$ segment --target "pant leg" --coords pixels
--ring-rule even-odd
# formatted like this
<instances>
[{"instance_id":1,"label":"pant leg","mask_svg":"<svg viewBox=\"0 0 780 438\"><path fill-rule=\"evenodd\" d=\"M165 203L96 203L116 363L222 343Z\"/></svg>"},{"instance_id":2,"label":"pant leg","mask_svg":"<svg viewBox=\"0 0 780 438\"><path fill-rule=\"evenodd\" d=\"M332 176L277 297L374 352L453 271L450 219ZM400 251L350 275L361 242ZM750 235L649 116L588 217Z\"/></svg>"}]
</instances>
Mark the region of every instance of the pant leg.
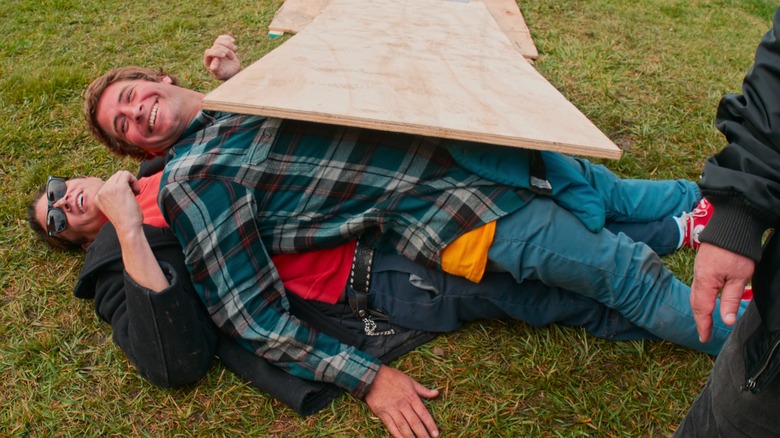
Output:
<instances>
[{"instance_id":1,"label":"pant leg","mask_svg":"<svg viewBox=\"0 0 780 438\"><path fill-rule=\"evenodd\" d=\"M701 200L702 196L696 183L686 180L657 180L621 179L603 165L596 165L586 160L564 156L583 176L600 195L604 201L606 209L606 217L608 222L648 222L679 215L683 212L689 211Z\"/></svg>"},{"instance_id":2,"label":"pant leg","mask_svg":"<svg viewBox=\"0 0 780 438\"><path fill-rule=\"evenodd\" d=\"M639 326L664 339L712 354L717 354L731 329L720 320L716 311L712 340L705 344L699 342L689 301L690 290L667 270L658 256L646 245L634 242L623 234L616 235L605 229L597 233L589 232L576 217L550 200L538 197L520 210L497 221L495 238L489 250L488 259L493 266L512 274L516 281L539 280L548 285L571 290L597 300L618 311Z\"/></svg>"},{"instance_id":3,"label":"pant leg","mask_svg":"<svg viewBox=\"0 0 780 438\"><path fill-rule=\"evenodd\" d=\"M676 220L673 218L669 217L664 219L641 223L611 222L606 223L605 227L614 234L624 233L634 241L644 243L659 255L664 255L669 254L677 250L681 241L680 230Z\"/></svg>"},{"instance_id":4,"label":"pant leg","mask_svg":"<svg viewBox=\"0 0 780 438\"><path fill-rule=\"evenodd\" d=\"M593 336L614 340L658 339L651 334L637 326L617 312L598 302L573 292L549 287L538 281L530 280L519 284L507 273L488 273L481 283L474 283L466 279L423 267L399 255L378 253L373 260L369 299L370 306L386 314L392 324L414 329L438 332L452 331L469 321L480 319L501 319L514 318L538 327L556 323L572 326L582 326Z\"/></svg>"},{"instance_id":5,"label":"pant leg","mask_svg":"<svg viewBox=\"0 0 780 438\"><path fill-rule=\"evenodd\" d=\"M760 318L755 304L751 304L744 315L739 320L717 359L704 389L693 404L674 435L678 438L697 437L707 438L716 437L780 437L780 421L777 417L780 407L780 378L776 378L768 388L757 394L747 391L741 391L740 386L744 383L746 374L742 352L745 341L758 325Z\"/></svg>"}]
</instances>

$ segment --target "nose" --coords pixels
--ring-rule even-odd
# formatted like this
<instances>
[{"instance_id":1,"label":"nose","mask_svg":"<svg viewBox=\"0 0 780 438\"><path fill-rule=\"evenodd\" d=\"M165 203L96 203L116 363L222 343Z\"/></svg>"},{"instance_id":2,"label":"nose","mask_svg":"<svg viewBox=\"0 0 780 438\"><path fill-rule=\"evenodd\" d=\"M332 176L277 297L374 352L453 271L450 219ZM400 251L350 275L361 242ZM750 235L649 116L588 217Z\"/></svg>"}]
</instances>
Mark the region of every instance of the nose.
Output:
<instances>
[{"instance_id":1,"label":"nose","mask_svg":"<svg viewBox=\"0 0 780 438\"><path fill-rule=\"evenodd\" d=\"M137 123L142 123L143 115L143 111L144 109L143 104L139 104L132 107L132 119Z\"/></svg>"},{"instance_id":2,"label":"nose","mask_svg":"<svg viewBox=\"0 0 780 438\"><path fill-rule=\"evenodd\" d=\"M65 193L67 194L52 204L53 206L61 209L67 212L70 211L71 207L69 203L70 194Z\"/></svg>"}]
</instances>

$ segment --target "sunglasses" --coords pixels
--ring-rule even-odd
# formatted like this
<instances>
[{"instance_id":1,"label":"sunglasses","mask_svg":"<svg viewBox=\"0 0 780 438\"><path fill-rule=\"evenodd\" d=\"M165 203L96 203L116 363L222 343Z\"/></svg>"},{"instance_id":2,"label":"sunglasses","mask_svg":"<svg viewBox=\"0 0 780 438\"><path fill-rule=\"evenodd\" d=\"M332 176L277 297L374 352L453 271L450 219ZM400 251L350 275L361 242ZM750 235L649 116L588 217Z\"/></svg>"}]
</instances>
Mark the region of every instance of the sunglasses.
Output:
<instances>
[{"instance_id":1,"label":"sunglasses","mask_svg":"<svg viewBox=\"0 0 780 438\"><path fill-rule=\"evenodd\" d=\"M52 237L64 231L67 227L67 218L66 213L61 209L52 205L64 197L67 191L67 186L65 180L59 177L49 176L46 185L46 193L48 205L46 220L46 224L48 235Z\"/></svg>"}]
</instances>

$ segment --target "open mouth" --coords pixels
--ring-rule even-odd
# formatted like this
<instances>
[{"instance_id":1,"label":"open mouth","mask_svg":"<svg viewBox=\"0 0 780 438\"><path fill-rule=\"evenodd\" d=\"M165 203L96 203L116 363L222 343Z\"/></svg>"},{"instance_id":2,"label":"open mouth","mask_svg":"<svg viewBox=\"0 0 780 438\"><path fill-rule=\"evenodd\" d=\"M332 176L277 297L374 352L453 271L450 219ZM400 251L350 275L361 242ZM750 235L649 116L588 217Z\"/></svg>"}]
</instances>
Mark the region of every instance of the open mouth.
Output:
<instances>
[{"instance_id":1,"label":"open mouth","mask_svg":"<svg viewBox=\"0 0 780 438\"><path fill-rule=\"evenodd\" d=\"M77 199L77 204L79 209L83 214L84 210L84 195L82 194L80 194Z\"/></svg>"},{"instance_id":2,"label":"open mouth","mask_svg":"<svg viewBox=\"0 0 780 438\"><path fill-rule=\"evenodd\" d=\"M159 102L155 102L150 112L149 121L149 127L150 131L154 129L156 121L157 112L159 107Z\"/></svg>"}]
</instances>

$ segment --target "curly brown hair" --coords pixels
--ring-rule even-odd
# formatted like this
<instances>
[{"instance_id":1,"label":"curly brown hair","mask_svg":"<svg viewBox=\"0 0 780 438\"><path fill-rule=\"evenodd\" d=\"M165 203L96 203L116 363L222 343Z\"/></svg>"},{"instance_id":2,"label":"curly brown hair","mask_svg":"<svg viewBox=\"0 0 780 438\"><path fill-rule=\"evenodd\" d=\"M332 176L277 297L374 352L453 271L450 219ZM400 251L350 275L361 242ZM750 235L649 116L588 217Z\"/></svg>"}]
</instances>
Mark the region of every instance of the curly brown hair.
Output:
<instances>
[{"instance_id":1,"label":"curly brown hair","mask_svg":"<svg viewBox=\"0 0 780 438\"><path fill-rule=\"evenodd\" d=\"M112 69L103 75L92 81L85 91L84 113L86 117L89 130L97 140L107 146L110 151L120 156L129 156L139 161L151 158L151 154L136 146L109 134L99 126L97 119L97 107L100 98L108 86L116 82L128 80L144 80L154 82L161 82L166 76L171 79L172 85L181 86L179 79L166 73L162 69L158 70L133 66Z\"/></svg>"}]
</instances>

